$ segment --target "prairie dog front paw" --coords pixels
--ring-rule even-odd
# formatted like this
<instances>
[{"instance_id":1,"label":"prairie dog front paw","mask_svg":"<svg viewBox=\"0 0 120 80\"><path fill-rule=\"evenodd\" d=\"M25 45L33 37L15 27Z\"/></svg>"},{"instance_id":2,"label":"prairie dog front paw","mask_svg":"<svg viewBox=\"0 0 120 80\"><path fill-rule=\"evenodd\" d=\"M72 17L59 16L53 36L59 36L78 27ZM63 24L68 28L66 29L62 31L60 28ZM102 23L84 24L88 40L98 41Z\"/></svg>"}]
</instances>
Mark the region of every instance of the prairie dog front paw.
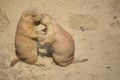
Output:
<instances>
[{"instance_id":1,"label":"prairie dog front paw","mask_svg":"<svg viewBox=\"0 0 120 80\"><path fill-rule=\"evenodd\" d=\"M45 42L43 41L38 44L42 46L45 45Z\"/></svg>"}]
</instances>

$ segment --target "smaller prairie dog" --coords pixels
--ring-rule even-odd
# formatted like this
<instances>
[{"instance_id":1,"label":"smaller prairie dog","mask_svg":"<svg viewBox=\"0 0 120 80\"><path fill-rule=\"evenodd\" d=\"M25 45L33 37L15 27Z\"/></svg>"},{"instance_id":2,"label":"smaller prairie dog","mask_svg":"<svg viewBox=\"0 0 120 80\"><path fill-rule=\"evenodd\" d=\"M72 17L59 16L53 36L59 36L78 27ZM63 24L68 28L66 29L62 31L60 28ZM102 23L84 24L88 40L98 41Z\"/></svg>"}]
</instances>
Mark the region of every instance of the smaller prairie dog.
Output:
<instances>
[{"instance_id":1,"label":"smaller prairie dog","mask_svg":"<svg viewBox=\"0 0 120 80\"><path fill-rule=\"evenodd\" d=\"M34 28L38 21L39 23L40 19L40 16L37 12L30 10L25 10L22 14L22 15L19 21L18 22L16 31L15 40L15 47L17 59L15 59L11 62L11 66L14 66L17 62L22 61L29 64L35 64L37 61L37 54L38 46L37 39L40 38L44 38L44 35L38 34L35 32ZM39 64L42 65L44 64Z\"/></svg>"},{"instance_id":2,"label":"smaller prairie dog","mask_svg":"<svg viewBox=\"0 0 120 80\"><path fill-rule=\"evenodd\" d=\"M52 54L53 58L53 59L57 65L64 66L66 66L72 63L72 62L76 62L74 59L74 54L75 46L73 37L58 24L50 15L46 14L42 13L44 14L41 14L41 19L40 23L45 26L47 35L46 34L47 38L40 42L40 45L51 44L52 46L52 48L51 48L53 52ZM80 61L82 61L83 62L88 60L86 59L84 59Z\"/></svg>"}]
</instances>

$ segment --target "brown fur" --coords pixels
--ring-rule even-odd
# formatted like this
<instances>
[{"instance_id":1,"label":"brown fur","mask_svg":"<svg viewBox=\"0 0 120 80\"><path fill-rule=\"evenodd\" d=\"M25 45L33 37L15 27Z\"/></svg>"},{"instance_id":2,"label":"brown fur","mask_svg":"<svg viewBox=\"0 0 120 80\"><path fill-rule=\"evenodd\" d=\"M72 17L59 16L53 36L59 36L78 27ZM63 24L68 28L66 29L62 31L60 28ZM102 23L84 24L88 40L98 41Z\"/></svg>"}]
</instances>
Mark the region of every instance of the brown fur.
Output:
<instances>
[{"instance_id":1,"label":"brown fur","mask_svg":"<svg viewBox=\"0 0 120 80\"><path fill-rule=\"evenodd\" d=\"M41 19L41 24L45 26L47 30L47 38L39 43L41 44L39 45L44 45L48 43L48 44L52 44L52 48L53 52L52 57L53 55L53 61L54 59L55 63L61 66L66 66L73 62L74 60L74 52L75 48L74 41L73 37L66 31L56 22L55 21L50 15L45 14L41 14L42 18Z\"/></svg>"},{"instance_id":2,"label":"brown fur","mask_svg":"<svg viewBox=\"0 0 120 80\"><path fill-rule=\"evenodd\" d=\"M37 38L40 38L44 36L41 35L36 33L33 27L34 27L36 22L39 21L40 21L40 16L38 16L38 14L34 11L27 10L23 12L21 17L18 23L15 37L15 47L16 51L17 59L15 59L11 62L11 66L15 65L17 62L22 61L29 64L34 64L37 60L37 47L38 49L37 40L36 42Z\"/></svg>"}]
</instances>

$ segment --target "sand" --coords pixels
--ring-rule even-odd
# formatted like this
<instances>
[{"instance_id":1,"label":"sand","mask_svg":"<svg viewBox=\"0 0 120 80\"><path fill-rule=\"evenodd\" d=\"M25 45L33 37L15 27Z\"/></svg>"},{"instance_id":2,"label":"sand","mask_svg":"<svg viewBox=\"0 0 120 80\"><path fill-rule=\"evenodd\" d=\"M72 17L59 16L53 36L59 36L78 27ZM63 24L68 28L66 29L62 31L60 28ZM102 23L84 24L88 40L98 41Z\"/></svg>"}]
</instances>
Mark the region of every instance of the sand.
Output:
<instances>
[{"instance_id":1,"label":"sand","mask_svg":"<svg viewBox=\"0 0 120 80\"><path fill-rule=\"evenodd\" d=\"M120 80L120 0L0 0L0 80ZM72 64L68 66L64 67L56 66L58 65L53 64L52 58L48 57L44 57L38 56L40 62L45 64L45 66L41 67L33 65L29 65L25 63L21 62L17 63L14 67L10 67L10 64L13 59L16 58L15 51L14 42L16 27L18 21L20 17L22 12L27 9L36 9L41 13L45 13L49 14L54 17L59 24L72 35L75 41L75 58L77 59L88 58L88 62Z\"/></svg>"}]
</instances>

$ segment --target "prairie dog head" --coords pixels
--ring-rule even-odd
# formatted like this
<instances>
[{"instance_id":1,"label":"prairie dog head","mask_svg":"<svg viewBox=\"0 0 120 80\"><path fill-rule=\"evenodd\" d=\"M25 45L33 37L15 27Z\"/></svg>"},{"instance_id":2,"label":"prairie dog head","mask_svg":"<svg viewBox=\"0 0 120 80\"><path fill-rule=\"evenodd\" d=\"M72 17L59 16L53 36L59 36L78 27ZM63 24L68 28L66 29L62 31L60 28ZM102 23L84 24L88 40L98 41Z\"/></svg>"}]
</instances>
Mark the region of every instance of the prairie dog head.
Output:
<instances>
[{"instance_id":1,"label":"prairie dog head","mask_svg":"<svg viewBox=\"0 0 120 80\"><path fill-rule=\"evenodd\" d=\"M41 19L40 23L44 25L48 25L53 23L54 22L52 17L50 15L46 14L42 13L44 14L41 14Z\"/></svg>"},{"instance_id":2,"label":"prairie dog head","mask_svg":"<svg viewBox=\"0 0 120 80\"><path fill-rule=\"evenodd\" d=\"M25 10L22 14L22 18L21 16L22 20L23 20L28 23L38 24L36 23L40 22L40 16L36 11L30 10Z\"/></svg>"}]
</instances>

